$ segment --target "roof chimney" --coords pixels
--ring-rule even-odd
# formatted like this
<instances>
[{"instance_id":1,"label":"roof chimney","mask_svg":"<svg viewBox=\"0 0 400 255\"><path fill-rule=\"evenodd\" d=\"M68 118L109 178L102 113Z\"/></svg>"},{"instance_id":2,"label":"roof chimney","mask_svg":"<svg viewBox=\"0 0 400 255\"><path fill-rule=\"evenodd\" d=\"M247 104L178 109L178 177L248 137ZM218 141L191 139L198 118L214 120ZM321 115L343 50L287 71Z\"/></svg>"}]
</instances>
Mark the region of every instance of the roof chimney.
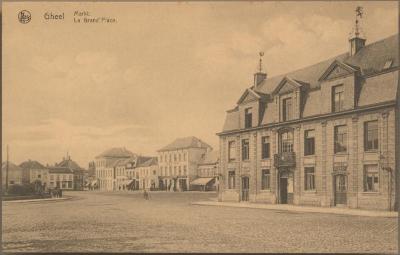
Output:
<instances>
[{"instance_id":1,"label":"roof chimney","mask_svg":"<svg viewBox=\"0 0 400 255\"><path fill-rule=\"evenodd\" d=\"M257 85L261 83L262 81L266 79L267 75L266 73L262 71L262 58L264 55L264 53L263 52L259 52L260 59L259 60L259 64L258 73L257 71L254 75L254 86L257 87Z\"/></svg>"},{"instance_id":2,"label":"roof chimney","mask_svg":"<svg viewBox=\"0 0 400 255\"><path fill-rule=\"evenodd\" d=\"M354 56L357 52L365 46L365 44L366 40L362 34L362 30L359 23L361 18L362 18L363 12L363 7L358 6L355 11L356 13L355 27L354 28L350 35L350 40L349 38L350 46L350 56Z\"/></svg>"}]
</instances>

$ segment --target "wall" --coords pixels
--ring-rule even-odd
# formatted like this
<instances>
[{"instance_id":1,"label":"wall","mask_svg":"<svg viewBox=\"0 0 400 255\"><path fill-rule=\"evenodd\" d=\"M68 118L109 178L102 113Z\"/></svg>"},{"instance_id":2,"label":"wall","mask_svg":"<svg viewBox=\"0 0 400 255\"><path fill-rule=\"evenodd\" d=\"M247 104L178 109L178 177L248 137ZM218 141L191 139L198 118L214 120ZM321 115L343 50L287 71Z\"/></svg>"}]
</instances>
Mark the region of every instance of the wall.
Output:
<instances>
[{"instance_id":1,"label":"wall","mask_svg":"<svg viewBox=\"0 0 400 255\"><path fill-rule=\"evenodd\" d=\"M387 152L391 168L395 170L395 112L393 108L388 110L379 110L321 120L315 120L289 126L294 129L294 150L296 154L296 168L294 172L294 203L299 205L316 206L334 206L333 170L335 163L344 163L347 167L347 207L355 208L387 210L394 207L395 193L395 184L394 173L390 178L390 172L382 168L379 158L383 154ZM223 201L240 201L240 176L250 176L250 202L277 203L277 170L273 165L273 154L278 153L278 128L266 128L261 130L232 135L225 135L220 137L220 166L223 177L221 181L221 193L219 199ZM379 150L375 152L364 152L364 121L378 120L379 132ZM379 171L379 192L364 192L364 164L377 164ZM334 154L334 129L335 125L347 125L347 152L342 154ZM310 129L315 129L315 155L309 156L304 156L304 132ZM308 166L315 166L315 191L306 191L304 185L304 169ZM271 159L261 160L261 138L265 135L270 136ZM263 168L271 170L271 190L261 190L261 172ZM242 162L241 157L241 141L247 137L250 141L250 160ZM236 162L228 162L228 141L236 141ZM236 170L236 189L228 189L228 170ZM389 193L391 184L392 189Z\"/></svg>"}]
</instances>

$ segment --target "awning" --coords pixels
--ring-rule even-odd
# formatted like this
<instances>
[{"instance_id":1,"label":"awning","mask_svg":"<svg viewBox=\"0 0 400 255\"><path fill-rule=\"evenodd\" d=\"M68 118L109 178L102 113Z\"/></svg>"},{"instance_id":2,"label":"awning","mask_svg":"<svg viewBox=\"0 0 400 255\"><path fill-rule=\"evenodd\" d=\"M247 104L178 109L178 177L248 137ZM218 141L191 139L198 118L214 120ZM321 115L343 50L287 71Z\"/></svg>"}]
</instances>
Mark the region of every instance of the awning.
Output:
<instances>
[{"instance_id":1,"label":"awning","mask_svg":"<svg viewBox=\"0 0 400 255\"><path fill-rule=\"evenodd\" d=\"M191 184L194 185L206 185L215 178L213 177L209 178L198 178L192 181Z\"/></svg>"},{"instance_id":2,"label":"awning","mask_svg":"<svg viewBox=\"0 0 400 255\"><path fill-rule=\"evenodd\" d=\"M93 187L96 183L97 185L97 180L95 180L91 182L91 184Z\"/></svg>"}]
</instances>

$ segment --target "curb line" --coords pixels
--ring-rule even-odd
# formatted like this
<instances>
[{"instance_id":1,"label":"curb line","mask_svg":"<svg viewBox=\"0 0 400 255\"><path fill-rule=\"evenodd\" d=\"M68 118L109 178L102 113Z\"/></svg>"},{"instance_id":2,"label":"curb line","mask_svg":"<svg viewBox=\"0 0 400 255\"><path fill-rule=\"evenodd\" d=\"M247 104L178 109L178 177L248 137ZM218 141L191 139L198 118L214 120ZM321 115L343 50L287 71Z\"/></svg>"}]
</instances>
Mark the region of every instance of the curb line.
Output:
<instances>
[{"instance_id":1,"label":"curb line","mask_svg":"<svg viewBox=\"0 0 400 255\"><path fill-rule=\"evenodd\" d=\"M378 212L358 211L344 212L324 210L318 210L314 211L310 210L313 208L301 208L297 209L277 208L270 207L270 208L259 206L231 205L233 204L215 204L221 202L193 202L192 205L207 206L233 207L240 208L261 209L266 210L285 211L289 212L312 213L334 214L339 215L360 216L369 217L373 217L394 218L398 218L399 214L396 212L392 213Z\"/></svg>"},{"instance_id":2,"label":"curb line","mask_svg":"<svg viewBox=\"0 0 400 255\"><path fill-rule=\"evenodd\" d=\"M38 199L20 200L14 200L6 201L2 201L2 203L22 203L39 202L51 202L64 201L69 200L73 198L72 196L65 196L67 197L58 198L54 198Z\"/></svg>"}]
</instances>

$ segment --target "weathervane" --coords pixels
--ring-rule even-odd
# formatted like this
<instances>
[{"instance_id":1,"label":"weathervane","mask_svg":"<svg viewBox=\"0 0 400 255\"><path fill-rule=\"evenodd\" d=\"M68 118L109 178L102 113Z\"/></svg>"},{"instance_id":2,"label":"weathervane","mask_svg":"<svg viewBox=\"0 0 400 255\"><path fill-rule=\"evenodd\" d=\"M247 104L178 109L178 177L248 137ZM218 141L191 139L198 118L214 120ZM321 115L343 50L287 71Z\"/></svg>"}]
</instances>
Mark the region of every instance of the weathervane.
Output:
<instances>
[{"instance_id":1,"label":"weathervane","mask_svg":"<svg viewBox=\"0 0 400 255\"><path fill-rule=\"evenodd\" d=\"M259 52L260 59L259 60L259 72L262 72L262 57L264 56L264 52Z\"/></svg>"},{"instance_id":2,"label":"weathervane","mask_svg":"<svg viewBox=\"0 0 400 255\"><path fill-rule=\"evenodd\" d=\"M357 38L360 34L359 19L359 18L361 19L363 15L363 7L359 6L357 6L355 10L356 14L355 29L355 35Z\"/></svg>"}]
</instances>

